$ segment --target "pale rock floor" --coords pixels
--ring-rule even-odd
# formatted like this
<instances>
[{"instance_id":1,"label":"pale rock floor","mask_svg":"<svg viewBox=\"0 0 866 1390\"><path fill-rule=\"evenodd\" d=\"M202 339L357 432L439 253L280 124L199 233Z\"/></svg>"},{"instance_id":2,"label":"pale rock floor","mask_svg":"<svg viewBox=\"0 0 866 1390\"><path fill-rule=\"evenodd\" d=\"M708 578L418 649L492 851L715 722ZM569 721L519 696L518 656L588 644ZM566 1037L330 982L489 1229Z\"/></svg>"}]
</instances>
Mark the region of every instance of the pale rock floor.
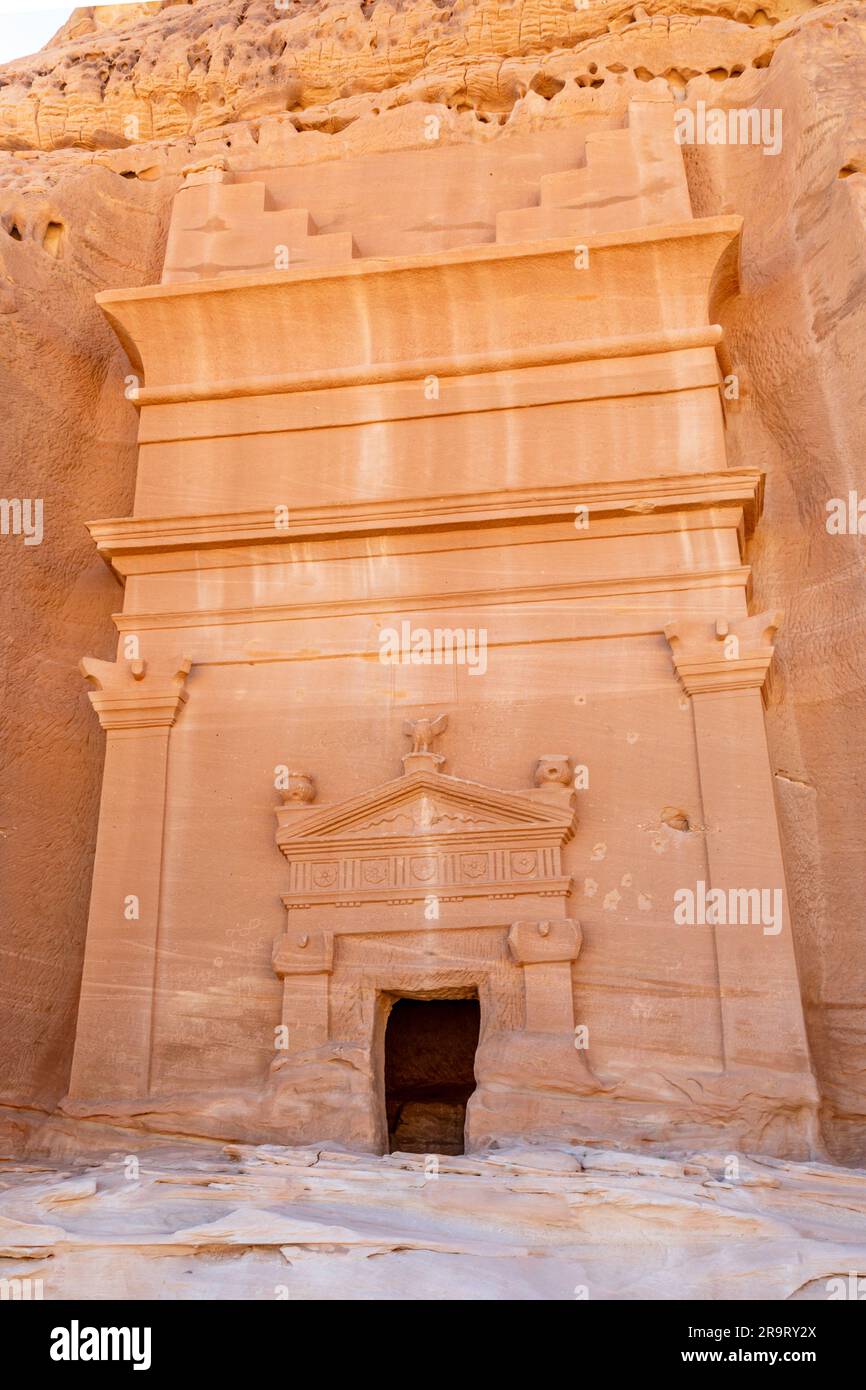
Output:
<instances>
[{"instance_id":1,"label":"pale rock floor","mask_svg":"<svg viewBox=\"0 0 866 1390\"><path fill-rule=\"evenodd\" d=\"M740 1156L738 1180L725 1181L722 1153L671 1160L602 1150L517 1148L475 1156L438 1159L438 1176L423 1155L362 1156L323 1148L181 1145L139 1150L137 1178L126 1155L66 1166L6 1162L0 1166L0 1279L41 1281L44 1299L555 1299L828 1299L827 1279L866 1274L866 1172Z\"/></svg>"}]
</instances>

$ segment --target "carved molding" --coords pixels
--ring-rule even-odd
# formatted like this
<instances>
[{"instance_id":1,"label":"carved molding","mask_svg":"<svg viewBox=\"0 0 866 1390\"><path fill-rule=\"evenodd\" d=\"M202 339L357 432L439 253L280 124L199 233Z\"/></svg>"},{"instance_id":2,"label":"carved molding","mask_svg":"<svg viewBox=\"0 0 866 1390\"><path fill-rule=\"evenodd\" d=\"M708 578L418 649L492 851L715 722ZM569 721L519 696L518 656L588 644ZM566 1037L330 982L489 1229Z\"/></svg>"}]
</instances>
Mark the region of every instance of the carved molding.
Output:
<instances>
[{"instance_id":1,"label":"carved molding","mask_svg":"<svg viewBox=\"0 0 866 1390\"><path fill-rule=\"evenodd\" d=\"M123 574L123 557L225 546L272 543L278 546L300 539L411 530L427 530L432 525L473 526L494 520L575 520L575 488L552 486L460 493L445 497L357 502L292 509L287 531L276 528L273 508L182 516L127 517L87 523L100 554L115 561ZM583 482L579 499L594 522L620 517L646 520L646 531L657 529L656 516L674 510L692 510L739 504L744 512L746 535L751 532L763 502L763 474L758 469L732 469L647 479ZM578 540L593 532L574 531ZM189 562L178 554L177 565Z\"/></svg>"},{"instance_id":2,"label":"carved molding","mask_svg":"<svg viewBox=\"0 0 866 1390\"><path fill-rule=\"evenodd\" d=\"M463 356L431 356L372 365L363 364L350 368L323 368L318 371L296 372L249 377L241 381L219 380L206 386L181 383L141 388L134 404L141 406L185 404L223 399L230 395L237 398L331 390L343 388L383 386L436 374L441 380L545 366L646 356L717 346L723 339L723 330L717 323L704 326L658 329L654 332L561 342L540 346L467 354Z\"/></svg>"},{"instance_id":3,"label":"carved molding","mask_svg":"<svg viewBox=\"0 0 866 1390\"><path fill-rule=\"evenodd\" d=\"M706 619L681 620L667 625L664 630L671 647L674 665L684 688L689 695L752 688L762 691L773 656L775 634L781 624L782 614L778 611L770 611L740 620L720 618L714 622Z\"/></svg>"},{"instance_id":4,"label":"carved molding","mask_svg":"<svg viewBox=\"0 0 866 1390\"><path fill-rule=\"evenodd\" d=\"M110 662L92 658L83 658L79 664L81 674L97 688L88 695L104 730L172 727L188 695L184 684L192 665L191 658L124 661Z\"/></svg>"},{"instance_id":5,"label":"carved molding","mask_svg":"<svg viewBox=\"0 0 866 1390\"><path fill-rule=\"evenodd\" d=\"M645 574L607 580L587 580L456 591L449 595L449 608L490 606L499 609L507 602L532 603L584 602L599 598L659 593L667 596L674 592L727 589L744 590L752 575L749 567L737 564L690 570L672 570L650 575ZM125 612L112 616L119 632L183 629L193 626L228 626L361 615L365 617L382 613L392 618L394 612L407 609L405 596L392 594L381 597L356 597L302 604L259 605L232 609L188 609L180 611ZM412 612L441 611L442 597L440 591L432 591L412 596Z\"/></svg>"}]
</instances>

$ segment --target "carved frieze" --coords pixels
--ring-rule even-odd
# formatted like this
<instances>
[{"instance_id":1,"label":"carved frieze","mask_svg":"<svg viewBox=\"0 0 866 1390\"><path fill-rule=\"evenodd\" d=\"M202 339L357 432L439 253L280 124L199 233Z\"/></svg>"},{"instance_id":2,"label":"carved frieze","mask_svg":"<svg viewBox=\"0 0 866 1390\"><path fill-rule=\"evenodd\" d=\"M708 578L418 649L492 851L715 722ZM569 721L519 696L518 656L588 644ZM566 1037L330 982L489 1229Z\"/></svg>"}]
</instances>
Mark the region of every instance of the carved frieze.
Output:
<instances>
[{"instance_id":1,"label":"carved frieze","mask_svg":"<svg viewBox=\"0 0 866 1390\"><path fill-rule=\"evenodd\" d=\"M283 899L289 911L317 906L349 907L376 902L385 906L422 901L432 896L444 901L471 898L510 898L528 894L565 898L572 882L562 872L561 853L575 828L574 795L562 781L569 760L560 759L557 800L540 799L537 787L510 792L440 773L441 757L411 729L416 746L404 775L343 802L315 807L297 802L277 808L277 844L289 862L289 890Z\"/></svg>"}]
</instances>

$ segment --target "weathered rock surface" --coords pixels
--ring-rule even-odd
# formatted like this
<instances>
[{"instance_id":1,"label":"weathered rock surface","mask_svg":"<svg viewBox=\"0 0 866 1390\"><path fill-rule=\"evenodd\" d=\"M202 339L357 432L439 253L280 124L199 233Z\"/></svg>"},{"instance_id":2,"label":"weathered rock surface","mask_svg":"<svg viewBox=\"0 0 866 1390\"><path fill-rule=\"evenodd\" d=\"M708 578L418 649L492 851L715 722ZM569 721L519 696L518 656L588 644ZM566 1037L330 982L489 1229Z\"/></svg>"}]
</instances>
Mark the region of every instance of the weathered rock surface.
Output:
<instances>
[{"instance_id":1,"label":"weathered rock surface","mask_svg":"<svg viewBox=\"0 0 866 1390\"><path fill-rule=\"evenodd\" d=\"M626 0L582 7L569 0L463 0L447 5L437 0L288 0L279 8L265 0L202 0L189 4L98 7L77 14L38 57L6 65L0 99L0 135L7 148L103 147L174 138L211 127L290 111L304 112L299 128L338 131L365 111L379 111L414 100L436 101L489 119L507 114L530 89L544 105L568 78L591 90L632 77L643 84L659 77L675 86L707 73L714 83L769 62L789 20L813 8L806 0L776 0L771 13L756 0L725 4L715 0L699 7L656 0L639 7Z\"/></svg>"},{"instance_id":2,"label":"weathered rock surface","mask_svg":"<svg viewBox=\"0 0 866 1390\"><path fill-rule=\"evenodd\" d=\"M0 1165L0 1278L30 1283L46 1299L418 1299L591 1300L679 1299L784 1300L845 1298L866 1273L866 1173L719 1153L689 1155L667 1162L624 1152L564 1147L551 1150L518 1147L471 1157L430 1157L396 1153L382 1159L322 1148L161 1146L129 1154L120 1150L93 1164L21 1162Z\"/></svg>"}]
</instances>

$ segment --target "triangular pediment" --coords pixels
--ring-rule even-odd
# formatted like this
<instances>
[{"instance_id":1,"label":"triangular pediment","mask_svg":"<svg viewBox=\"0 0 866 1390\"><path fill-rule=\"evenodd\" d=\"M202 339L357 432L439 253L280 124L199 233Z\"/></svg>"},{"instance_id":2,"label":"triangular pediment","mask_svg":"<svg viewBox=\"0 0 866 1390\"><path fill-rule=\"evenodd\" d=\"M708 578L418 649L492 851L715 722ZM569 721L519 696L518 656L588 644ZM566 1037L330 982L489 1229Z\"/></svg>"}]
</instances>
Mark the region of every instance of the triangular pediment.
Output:
<instances>
[{"instance_id":1,"label":"triangular pediment","mask_svg":"<svg viewBox=\"0 0 866 1390\"><path fill-rule=\"evenodd\" d=\"M282 847L315 841L320 844L385 839L425 839L480 834L512 836L545 829L563 837L570 829L574 812L568 807L535 800L530 794L503 790L433 772L421 771L397 778L349 800L301 813L293 823L282 827L277 839Z\"/></svg>"}]
</instances>

